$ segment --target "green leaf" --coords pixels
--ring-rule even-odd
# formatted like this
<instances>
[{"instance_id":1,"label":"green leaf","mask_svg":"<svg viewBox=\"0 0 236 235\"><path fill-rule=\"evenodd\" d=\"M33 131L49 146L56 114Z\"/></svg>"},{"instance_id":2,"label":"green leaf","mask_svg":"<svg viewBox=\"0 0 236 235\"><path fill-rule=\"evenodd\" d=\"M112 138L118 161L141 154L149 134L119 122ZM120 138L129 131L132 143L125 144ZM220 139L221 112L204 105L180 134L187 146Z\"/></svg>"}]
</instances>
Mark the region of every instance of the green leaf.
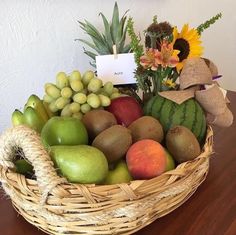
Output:
<instances>
[{"instance_id":1,"label":"green leaf","mask_svg":"<svg viewBox=\"0 0 236 235\"><path fill-rule=\"evenodd\" d=\"M103 46L102 48L99 44L98 45L95 39L93 39L93 40L95 44L94 46L92 43L91 43L87 41L82 39L77 39L80 41L84 43L93 49L99 54L101 55L110 54L108 53L107 52L105 47L105 50Z\"/></svg>"},{"instance_id":2,"label":"green leaf","mask_svg":"<svg viewBox=\"0 0 236 235\"><path fill-rule=\"evenodd\" d=\"M90 36L94 44L90 43L87 41L86 40L86 44L95 50L99 53L103 54L110 54L109 48L107 48L107 46L106 39L102 37L104 36L102 35L88 22L87 21L85 25L84 23L85 28L83 28L86 33ZM83 42L85 41L81 40L79 41Z\"/></svg>"},{"instance_id":3,"label":"green leaf","mask_svg":"<svg viewBox=\"0 0 236 235\"><path fill-rule=\"evenodd\" d=\"M80 22L82 26L80 27L90 36L94 43L96 42L96 46L100 45L99 46L99 48L104 51L108 51L103 49L105 48L103 47L106 47L106 41L99 32L92 24L85 20L86 23L84 23Z\"/></svg>"},{"instance_id":4,"label":"green leaf","mask_svg":"<svg viewBox=\"0 0 236 235\"><path fill-rule=\"evenodd\" d=\"M118 47L119 47L119 44L123 41L121 40L125 40L125 36L127 36L123 34L125 34L124 26L127 18L125 15L128 11L126 11L124 15L122 17L119 23L119 26L117 30L117 34L115 42Z\"/></svg>"},{"instance_id":5,"label":"green leaf","mask_svg":"<svg viewBox=\"0 0 236 235\"><path fill-rule=\"evenodd\" d=\"M78 39L78 41L80 41L84 43L90 47L98 52L96 47L91 43L83 39Z\"/></svg>"},{"instance_id":6,"label":"green leaf","mask_svg":"<svg viewBox=\"0 0 236 235\"><path fill-rule=\"evenodd\" d=\"M131 45L130 44L126 45L123 49L123 53L129 53L131 50Z\"/></svg>"},{"instance_id":7,"label":"green leaf","mask_svg":"<svg viewBox=\"0 0 236 235\"><path fill-rule=\"evenodd\" d=\"M109 54L113 54L113 47L109 47L111 46L106 42L106 38L104 34L102 34L103 38L106 43L106 47L109 51ZM112 43L112 45L113 45L113 44Z\"/></svg>"},{"instance_id":8,"label":"green leaf","mask_svg":"<svg viewBox=\"0 0 236 235\"><path fill-rule=\"evenodd\" d=\"M105 30L105 39L109 48L110 51L112 51L113 43L114 45L111 35L110 26L106 18L103 14L103 13L98 14L102 16L102 17Z\"/></svg>"},{"instance_id":9,"label":"green leaf","mask_svg":"<svg viewBox=\"0 0 236 235\"><path fill-rule=\"evenodd\" d=\"M110 54L109 48L105 47L107 46L102 43L101 45L101 42L97 40L97 39L92 37L92 39L95 45L98 49L100 51L99 54L103 55Z\"/></svg>"},{"instance_id":10,"label":"green leaf","mask_svg":"<svg viewBox=\"0 0 236 235\"><path fill-rule=\"evenodd\" d=\"M85 54L87 55L94 60L96 59L97 54L94 53L85 49L84 47L83 49Z\"/></svg>"},{"instance_id":11,"label":"green leaf","mask_svg":"<svg viewBox=\"0 0 236 235\"><path fill-rule=\"evenodd\" d=\"M102 37L99 31L89 22L85 20L86 24L87 24L87 28L90 29L91 32L94 32L94 35L98 35L96 36L100 39L99 40L103 41Z\"/></svg>"},{"instance_id":12,"label":"green leaf","mask_svg":"<svg viewBox=\"0 0 236 235\"><path fill-rule=\"evenodd\" d=\"M118 6L116 1L114 7L113 12L112 21L110 29L111 30L111 34L113 41L114 42L115 42L117 35L117 30L119 26L119 11Z\"/></svg>"},{"instance_id":13,"label":"green leaf","mask_svg":"<svg viewBox=\"0 0 236 235\"><path fill-rule=\"evenodd\" d=\"M103 43L103 40L101 35L99 34L101 33L98 34L91 29L88 25L81 22L82 27L81 25L80 28L85 31L85 33L86 33L91 37L93 37L97 39L97 40L101 40L101 43Z\"/></svg>"},{"instance_id":14,"label":"green leaf","mask_svg":"<svg viewBox=\"0 0 236 235\"><path fill-rule=\"evenodd\" d=\"M89 63L92 67L96 68L96 65L95 61L91 61L93 62L89 62Z\"/></svg>"},{"instance_id":15,"label":"green leaf","mask_svg":"<svg viewBox=\"0 0 236 235\"><path fill-rule=\"evenodd\" d=\"M125 52L123 50L125 43L126 36L127 30L127 26L126 26L123 31L122 34L122 36L119 42L118 43L119 47L119 51L121 52Z\"/></svg>"}]
</instances>

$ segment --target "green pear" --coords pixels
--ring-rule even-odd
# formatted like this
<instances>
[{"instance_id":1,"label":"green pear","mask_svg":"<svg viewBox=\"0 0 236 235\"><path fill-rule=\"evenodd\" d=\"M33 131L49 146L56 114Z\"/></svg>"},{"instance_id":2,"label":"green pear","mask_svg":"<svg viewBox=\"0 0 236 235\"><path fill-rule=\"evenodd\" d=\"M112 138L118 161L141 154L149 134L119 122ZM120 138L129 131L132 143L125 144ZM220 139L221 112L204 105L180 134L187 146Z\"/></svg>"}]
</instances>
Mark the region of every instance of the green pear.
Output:
<instances>
[{"instance_id":1,"label":"green pear","mask_svg":"<svg viewBox=\"0 0 236 235\"><path fill-rule=\"evenodd\" d=\"M168 149L165 149L166 155L166 160L167 162L165 172L168 171L173 170L175 167L175 163L174 159L167 150Z\"/></svg>"},{"instance_id":2,"label":"green pear","mask_svg":"<svg viewBox=\"0 0 236 235\"><path fill-rule=\"evenodd\" d=\"M70 182L74 183L93 184L97 184L102 182L106 178L108 171L108 164L107 160L105 156L101 151L94 147L86 145L77 145L73 146L61 145L56 146L50 146L50 155L54 163L56 168L58 168L60 173Z\"/></svg>"},{"instance_id":3,"label":"green pear","mask_svg":"<svg viewBox=\"0 0 236 235\"><path fill-rule=\"evenodd\" d=\"M132 177L128 169L126 162L124 160L120 160L114 168L115 169L109 170L109 171L107 176L103 184L107 184L109 185L111 184L126 183L130 182L132 179Z\"/></svg>"}]
</instances>

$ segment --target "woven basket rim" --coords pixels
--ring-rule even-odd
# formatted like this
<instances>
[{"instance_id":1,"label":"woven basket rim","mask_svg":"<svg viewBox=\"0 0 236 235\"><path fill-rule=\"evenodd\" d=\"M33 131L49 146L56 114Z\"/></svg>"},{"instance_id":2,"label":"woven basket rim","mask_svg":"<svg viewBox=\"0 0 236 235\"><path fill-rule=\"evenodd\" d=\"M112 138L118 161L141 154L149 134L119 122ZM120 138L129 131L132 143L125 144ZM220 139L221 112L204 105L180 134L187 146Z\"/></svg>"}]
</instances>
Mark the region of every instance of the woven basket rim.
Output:
<instances>
[{"instance_id":1,"label":"woven basket rim","mask_svg":"<svg viewBox=\"0 0 236 235\"><path fill-rule=\"evenodd\" d=\"M203 158L210 157L213 152L212 147L213 149L213 130L211 126L209 125L207 129L207 133L204 145L203 146L202 151L200 155L194 159L177 165L175 169L165 172L160 175L150 179L140 180L132 180L128 183L121 183L129 185L135 182L140 185L146 182L150 183L163 177L163 175L170 175L174 174L178 175L178 171L184 166L194 162L196 162ZM121 185L119 184L108 185L90 184L72 183L65 181L62 184L69 186L76 185L82 185L90 188L105 188L109 189L109 188L113 189L115 185ZM17 173L11 168L7 168L6 173L7 177L9 175L15 174L19 175L19 173ZM37 179L35 179L25 178L26 182L30 184L37 184ZM1 163L0 166L1 168Z\"/></svg>"}]
</instances>

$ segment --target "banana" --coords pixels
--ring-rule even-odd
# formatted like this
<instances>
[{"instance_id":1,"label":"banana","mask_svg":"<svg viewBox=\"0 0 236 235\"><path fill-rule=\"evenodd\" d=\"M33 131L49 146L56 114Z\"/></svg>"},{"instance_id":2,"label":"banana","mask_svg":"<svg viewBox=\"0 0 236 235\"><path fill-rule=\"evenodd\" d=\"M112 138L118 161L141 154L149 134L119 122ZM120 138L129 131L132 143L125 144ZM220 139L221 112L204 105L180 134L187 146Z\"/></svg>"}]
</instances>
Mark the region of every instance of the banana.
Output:
<instances>
[{"instance_id":1,"label":"banana","mask_svg":"<svg viewBox=\"0 0 236 235\"><path fill-rule=\"evenodd\" d=\"M43 104L43 101L36 95L32 94L28 99L28 100L25 106L25 110L27 107L31 107L35 109L36 111L41 117L45 122L49 119L49 117L45 108Z\"/></svg>"},{"instance_id":2,"label":"banana","mask_svg":"<svg viewBox=\"0 0 236 235\"><path fill-rule=\"evenodd\" d=\"M31 128L35 130L39 133L40 133L43 127L46 122L42 118L35 109L29 106L25 109L24 113L25 123L25 124L29 126Z\"/></svg>"},{"instance_id":3,"label":"banana","mask_svg":"<svg viewBox=\"0 0 236 235\"><path fill-rule=\"evenodd\" d=\"M11 118L13 126L21 125L25 123L25 119L23 114L20 110L16 109L15 110L12 114L12 117Z\"/></svg>"}]
</instances>

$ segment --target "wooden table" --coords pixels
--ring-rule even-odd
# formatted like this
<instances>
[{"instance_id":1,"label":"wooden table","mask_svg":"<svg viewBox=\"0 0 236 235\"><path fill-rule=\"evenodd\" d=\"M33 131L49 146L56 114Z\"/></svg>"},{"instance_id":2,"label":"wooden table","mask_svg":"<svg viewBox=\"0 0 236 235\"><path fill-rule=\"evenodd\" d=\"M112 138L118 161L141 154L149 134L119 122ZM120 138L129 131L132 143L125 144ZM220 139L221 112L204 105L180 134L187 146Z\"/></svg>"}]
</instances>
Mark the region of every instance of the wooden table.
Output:
<instances>
[{"instance_id":1,"label":"wooden table","mask_svg":"<svg viewBox=\"0 0 236 235\"><path fill-rule=\"evenodd\" d=\"M236 235L236 120L230 128L214 128L214 148L215 154L212 156L211 161L209 174L207 178L190 199L180 207L171 213L157 220L148 226L136 233L138 235ZM0 191L0 234L3 235L46 235L45 234L25 221L22 217L15 212L10 202L1 190ZM231 109L236 119L236 92L229 92L228 96L231 101Z\"/></svg>"}]
</instances>

